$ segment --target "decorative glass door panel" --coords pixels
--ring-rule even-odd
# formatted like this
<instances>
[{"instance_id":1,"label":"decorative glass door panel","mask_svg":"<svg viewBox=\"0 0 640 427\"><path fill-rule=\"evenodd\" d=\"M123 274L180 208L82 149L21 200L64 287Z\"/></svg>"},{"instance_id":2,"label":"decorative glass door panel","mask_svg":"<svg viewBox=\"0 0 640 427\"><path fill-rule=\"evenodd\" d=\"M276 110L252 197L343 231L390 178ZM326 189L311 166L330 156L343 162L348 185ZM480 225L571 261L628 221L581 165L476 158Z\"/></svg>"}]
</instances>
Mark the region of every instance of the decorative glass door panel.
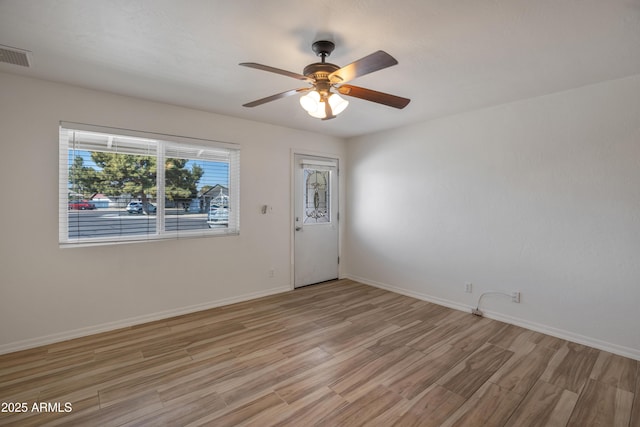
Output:
<instances>
[{"instance_id":1,"label":"decorative glass door panel","mask_svg":"<svg viewBox=\"0 0 640 427\"><path fill-rule=\"evenodd\" d=\"M304 171L305 192L304 197L304 224L323 223L327 223L331 222L331 217L330 180L331 178L329 170L318 170L305 168Z\"/></svg>"}]
</instances>

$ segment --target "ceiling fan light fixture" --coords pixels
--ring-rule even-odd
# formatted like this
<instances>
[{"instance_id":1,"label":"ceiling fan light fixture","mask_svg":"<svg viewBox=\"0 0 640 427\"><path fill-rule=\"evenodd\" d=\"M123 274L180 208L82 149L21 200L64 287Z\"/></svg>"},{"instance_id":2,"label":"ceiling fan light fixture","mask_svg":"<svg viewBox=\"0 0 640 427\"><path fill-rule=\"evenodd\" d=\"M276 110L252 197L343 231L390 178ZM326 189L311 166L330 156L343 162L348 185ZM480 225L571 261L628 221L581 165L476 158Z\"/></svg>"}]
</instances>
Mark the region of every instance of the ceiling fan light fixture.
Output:
<instances>
[{"instance_id":1,"label":"ceiling fan light fixture","mask_svg":"<svg viewBox=\"0 0 640 427\"><path fill-rule=\"evenodd\" d=\"M318 107L315 111L309 111L308 114L313 117L315 118L324 119L326 116L325 108L324 106L324 102L319 102Z\"/></svg>"},{"instance_id":2,"label":"ceiling fan light fixture","mask_svg":"<svg viewBox=\"0 0 640 427\"><path fill-rule=\"evenodd\" d=\"M322 119L326 118L326 111L324 102L321 98L321 95L316 91L311 91L300 98L300 104L312 117ZM328 101L334 116L345 110L349 103L349 102L344 99L337 94L329 94Z\"/></svg>"},{"instance_id":3,"label":"ceiling fan light fixture","mask_svg":"<svg viewBox=\"0 0 640 427\"><path fill-rule=\"evenodd\" d=\"M315 90L307 93L300 98L300 103L303 108L309 113L313 112L317 110L319 106L321 97L319 93Z\"/></svg>"},{"instance_id":4,"label":"ceiling fan light fixture","mask_svg":"<svg viewBox=\"0 0 640 427\"><path fill-rule=\"evenodd\" d=\"M329 96L328 100L334 115L338 115L346 109L349 103L348 101L338 95L334 93Z\"/></svg>"}]
</instances>

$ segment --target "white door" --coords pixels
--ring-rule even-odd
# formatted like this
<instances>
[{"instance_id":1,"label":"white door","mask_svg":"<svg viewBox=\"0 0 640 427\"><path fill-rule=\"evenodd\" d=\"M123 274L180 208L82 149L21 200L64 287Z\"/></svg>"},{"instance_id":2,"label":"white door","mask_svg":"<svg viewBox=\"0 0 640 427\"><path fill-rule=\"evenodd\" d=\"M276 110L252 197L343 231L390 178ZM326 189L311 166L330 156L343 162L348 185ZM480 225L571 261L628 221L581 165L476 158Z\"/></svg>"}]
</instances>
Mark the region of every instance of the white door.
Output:
<instances>
[{"instance_id":1,"label":"white door","mask_svg":"<svg viewBox=\"0 0 640 427\"><path fill-rule=\"evenodd\" d=\"M294 288L338 278L338 175L338 164L337 159L326 158L296 154L294 158L295 175L294 196Z\"/></svg>"}]
</instances>

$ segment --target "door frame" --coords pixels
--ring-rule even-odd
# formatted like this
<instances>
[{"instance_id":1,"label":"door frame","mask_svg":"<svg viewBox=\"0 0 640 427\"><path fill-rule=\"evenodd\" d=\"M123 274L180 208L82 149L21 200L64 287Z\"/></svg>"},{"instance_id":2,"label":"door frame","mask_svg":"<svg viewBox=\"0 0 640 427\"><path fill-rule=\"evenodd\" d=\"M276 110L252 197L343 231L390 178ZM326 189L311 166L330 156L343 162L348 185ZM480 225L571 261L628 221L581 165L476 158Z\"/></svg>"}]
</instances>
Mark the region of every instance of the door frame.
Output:
<instances>
[{"instance_id":1,"label":"door frame","mask_svg":"<svg viewBox=\"0 0 640 427\"><path fill-rule=\"evenodd\" d=\"M337 170L336 177L338 181L336 186L337 190L338 208L338 229L337 233L338 255L340 261L338 265L338 278L343 278L342 267L342 243L343 227L342 214L344 203L343 196L343 180L340 179L342 174L341 167L343 163L342 158L339 154L298 149L290 149L290 214L289 221L290 243L290 289L295 290L295 194L296 164L295 159L296 155L322 157L329 159L333 159L337 161Z\"/></svg>"}]
</instances>

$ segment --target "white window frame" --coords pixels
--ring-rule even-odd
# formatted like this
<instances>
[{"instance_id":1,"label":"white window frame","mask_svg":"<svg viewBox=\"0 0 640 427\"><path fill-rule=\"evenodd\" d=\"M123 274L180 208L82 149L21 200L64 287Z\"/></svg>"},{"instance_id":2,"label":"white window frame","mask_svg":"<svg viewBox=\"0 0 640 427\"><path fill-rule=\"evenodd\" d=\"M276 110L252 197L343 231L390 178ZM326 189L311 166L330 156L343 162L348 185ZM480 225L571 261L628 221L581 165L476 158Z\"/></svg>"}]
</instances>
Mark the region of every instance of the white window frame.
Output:
<instances>
[{"instance_id":1,"label":"white window frame","mask_svg":"<svg viewBox=\"0 0 640 427\"><path fill-rule=\"evenodd\" d=\"M240 197L240 145L232 143L170 135L69 122L60 122L59 135L59 247L79 247L99 245L118 244L171 239L238 235L240 231L240 217L239 213ZM69 177L69 150L83 133L87 134L101 134L124 138L139 139L145 144L155 147L155 152L149 154L157 158L156 165L163 165L167 151L178 151L206 153L209 157L204 160L216 159L217 153L229 163L228 209L229 215L227 227L192 230L166 231L164 209L165 176L163 167L157 167L156 176L157 198L156 233L88 238L69 238L69 211L68 207ZM102 147L99 141L95 147ZM139 154L132 151L127 154ZM87 143L80 145L87 147Z\"/></svg>"}]
</instances>

